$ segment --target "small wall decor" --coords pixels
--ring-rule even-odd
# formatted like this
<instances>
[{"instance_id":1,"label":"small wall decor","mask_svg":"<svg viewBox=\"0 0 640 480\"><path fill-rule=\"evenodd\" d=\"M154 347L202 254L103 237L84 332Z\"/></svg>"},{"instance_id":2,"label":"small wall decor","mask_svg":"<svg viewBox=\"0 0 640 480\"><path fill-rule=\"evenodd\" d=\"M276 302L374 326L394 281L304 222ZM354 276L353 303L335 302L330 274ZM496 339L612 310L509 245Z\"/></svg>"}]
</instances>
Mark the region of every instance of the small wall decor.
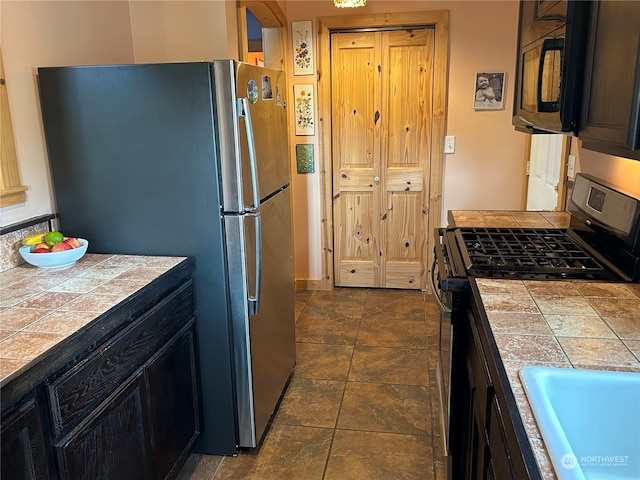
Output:
<instances>
[{"instance_id":1,"label":"small wall decor","mask_svg":"<svg viewBox=\"0 0 640 480\"><path fill-rule=\"evenodd\" d=\"M293 58L294 62L294 75L309 75L314 73L313 43L312 30L312 21L298 21L292 23Z\"/></svg>"},{"instance_id":2,"label":"small wall decor","mask_svg":"<svg viewBox=\"0 0 640 480\"><path fill-rule=\"evenodd\" d=\"M478 111L483 110L501 110L503 107L503 99L505 72L477 72L475 76L474 101L474 109Z\"/></svg>"},{"instance_id":3,"label":"small wall decor","mask_svg":"<svg viewBox=\"0 0 640 480\"><path fill-rule=\"evenodd\" d=\"M314 144L296 144L296 157L297 173L302 174L310 173L314 173Z\"/></svg>"},{"instance_id":4,"label":"small wall decor","mask_svg":"<svg viewBox=\"0 0 640 480\"><path fill-rule=\"evenodd\" d=\"M314 84L301 84L299 85L294 85L295 119L295 135L314 135L314 105L315 101L314 96Z\"/></svg>"}]
</instances>

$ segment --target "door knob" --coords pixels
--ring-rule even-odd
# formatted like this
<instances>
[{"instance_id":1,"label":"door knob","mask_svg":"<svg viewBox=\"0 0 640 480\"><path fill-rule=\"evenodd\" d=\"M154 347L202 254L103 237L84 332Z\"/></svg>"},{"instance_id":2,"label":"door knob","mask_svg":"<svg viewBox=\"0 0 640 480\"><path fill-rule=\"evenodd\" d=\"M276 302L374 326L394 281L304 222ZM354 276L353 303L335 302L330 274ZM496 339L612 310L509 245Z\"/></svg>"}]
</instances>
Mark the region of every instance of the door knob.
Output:
<instances>
[{"instance_id":1,"label":"door knob","mask_svg":"<svg viewBox=\"0 0 640 480\"><path fill-rule=\"evenodd\" d=\"M379 176L375 176L374 179L375 183L379 183L380 179Z\"/></svg>"}]
</instances>

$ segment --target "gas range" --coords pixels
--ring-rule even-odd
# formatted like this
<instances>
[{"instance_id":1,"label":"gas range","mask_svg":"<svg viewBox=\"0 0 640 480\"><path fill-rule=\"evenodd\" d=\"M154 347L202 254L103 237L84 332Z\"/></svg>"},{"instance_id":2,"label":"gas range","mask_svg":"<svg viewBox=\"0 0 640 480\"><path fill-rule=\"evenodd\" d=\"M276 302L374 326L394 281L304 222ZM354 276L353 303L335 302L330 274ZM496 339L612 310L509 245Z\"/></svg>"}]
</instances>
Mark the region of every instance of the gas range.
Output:
<instances>
[{"instance_id":1,"label":"gas range","mask_svg":"<svg viewBox=\"0 0 640 480\"><path fill-rule=\"evenodd\" d=\"M464 288L469 276L493 278L549 280L574 280L640 282L640 199L630 196L591 176L578 174L575 183L570 206L571 221L568 229L458 227L436 230L436 237L441 239L436 246L436 261L439 265L439 280L441 290L454 291Z\"/></svg>"},{"instance_id":2,"label":"gas range","mask_svg":"<svg viewBox=\"0 0 640 480\"><path fill-rule=\"evenodd\" d=\"M436 373L442 409L443 433L447 455L451 455L452 444L459 440L451 439L450 432L458 429L451 423L459 421L449 413L456 410L451 394L453 378L459 378L464 354L458 332L468 320L467 311L471 302L470 277L528 280L566 280L616 282L640 282L640 199L591 176L578 174L575 179L569 212L571 217L568 228L502 228L468 227L439 228L435 230L434 262L430 272L431 287L440 310L438 367Z\"/></svg>"}]
</instances>

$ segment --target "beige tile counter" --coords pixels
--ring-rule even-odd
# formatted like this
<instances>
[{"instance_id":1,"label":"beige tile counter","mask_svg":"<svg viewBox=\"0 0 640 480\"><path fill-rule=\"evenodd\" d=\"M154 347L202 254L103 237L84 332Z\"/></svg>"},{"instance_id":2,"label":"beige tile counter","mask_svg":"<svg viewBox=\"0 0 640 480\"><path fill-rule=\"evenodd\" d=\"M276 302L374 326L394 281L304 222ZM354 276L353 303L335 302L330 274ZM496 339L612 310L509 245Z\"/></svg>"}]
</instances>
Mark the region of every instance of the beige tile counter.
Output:
<instances>
[{"instance_id":1,"label":"beige tile counter","mask_svg":"<svg viewBox=\"0 0 640 480\"><path fill-rule=\"evenodd\" d=\"M475 279L500 356L506 371L530 442L545 480L554 480L556 476L546 451L518 374L520 369L529 365L574 368L631 371L640 372L640 284L632 284L549 281L525 281L490 279Z\"/></svg>"},{"instance_id":2,"label":"beige tile counter","mask_svg":"<svg viewBox=\"0 0 640 480\"><path fill-rule=\"evenodd\" d=\"M183 261L185 257L165 257L118 255L87 254L74 265L61 269L45 270L25 264L0 272L0 384L4 383L17 375L48 350Z\"/></svg>"},{"instance_id":3,"label":"beige tile counter","mask_svg":"<svg viewBox=\"0 0 640 480\"><path fill-rule=\"evenodd\" d=\"M449 210L448 217L449 226L466 227L516 228L568 228L571 215L567 212L559 212L543 211L539 212L531 211L511 211L489 210Z\"/></svg>"}]
</instances>

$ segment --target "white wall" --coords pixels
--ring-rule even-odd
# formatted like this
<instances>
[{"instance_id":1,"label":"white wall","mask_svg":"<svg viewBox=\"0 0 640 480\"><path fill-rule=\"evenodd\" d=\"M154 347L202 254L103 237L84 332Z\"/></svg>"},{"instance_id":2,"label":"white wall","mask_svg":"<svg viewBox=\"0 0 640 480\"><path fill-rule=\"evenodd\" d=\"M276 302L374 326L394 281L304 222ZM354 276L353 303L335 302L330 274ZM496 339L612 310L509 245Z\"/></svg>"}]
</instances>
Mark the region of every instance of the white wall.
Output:
<instances>
[{"instance_id":1,"label":"white wall","mask_svg":"<svg viewBox=\"0 0 640 480\"><path fill-rule=\"evenodd\" d=\"M168 62L179 61L207 61L216 58L238 58L237 21L235 2L175 0L165 1L143 1L130 2L132 36L136 63Z\"/></svg>"},{"instance_id":2,"label":"white wall","mask_svg":"<svg viewBox=\"0 0 640 480\"><path fill-rule=\"evenodd\" d=\"M4 0L0 2L1 18L1 40L6 81L22 184L28 187L26 203L0 209L0 224L7 225L54 211L36 81L37 66L73 65L97 63L127 63L133 61L133 54L129 16L129 5L127 1L40 1Z\"/></svg>"}]
</instances>

